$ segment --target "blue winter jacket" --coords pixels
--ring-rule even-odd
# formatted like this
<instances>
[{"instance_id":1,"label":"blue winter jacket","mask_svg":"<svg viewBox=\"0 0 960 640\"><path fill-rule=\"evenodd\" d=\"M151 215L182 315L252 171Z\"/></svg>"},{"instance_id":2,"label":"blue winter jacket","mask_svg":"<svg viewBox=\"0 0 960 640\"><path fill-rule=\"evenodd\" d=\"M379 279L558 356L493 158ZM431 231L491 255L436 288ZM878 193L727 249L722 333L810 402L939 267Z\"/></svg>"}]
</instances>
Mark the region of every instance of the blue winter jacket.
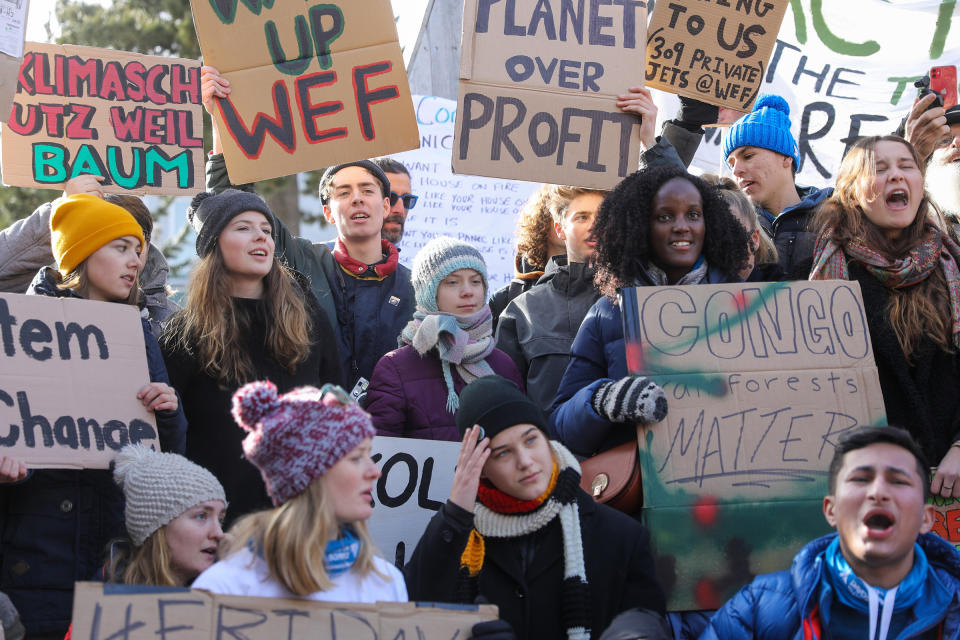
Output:
<instances>
[{"instance_id":1,"label":"blue winter jacket","mask_svg":"<svg viewBox=\"0 0 960 640\"><path fill-rule=\"evenodd\" d=\"M795 556L791 570L758 576L752 583L744 587L714 615L699 640L735 638L766 640L824 640L830 638L830 611L834 593L824 575L824 551L837 535L833 533L810 542ZM909 612L913 621L898 635L897 640L928 637L955 640L960 636L960 555L952 544L933 534L923 534L917 540L927 556L931 568L923 596Z\"/></svg>"},{"instance_id":2,"label":"blue winter jacket","mask_svg":"<svg viewBox=\"0 0 960 640\"><path fill-rule=\"evenodd\" d=\"M561 381L551 409L548 425L551 438L559 440L576 455L589 457L636 438L634 426L610 422L596 413L591 404L594 393L602 384L630 375L627 369L622 319L619 305L615 305L609 298L601 297L587 313L572 345L569 363ZM725 275L714 269L708 268L706 283L716 284L728 282ZM653 284L649 281L641 284L648 286Z\"/></svg>"}]
</instances>

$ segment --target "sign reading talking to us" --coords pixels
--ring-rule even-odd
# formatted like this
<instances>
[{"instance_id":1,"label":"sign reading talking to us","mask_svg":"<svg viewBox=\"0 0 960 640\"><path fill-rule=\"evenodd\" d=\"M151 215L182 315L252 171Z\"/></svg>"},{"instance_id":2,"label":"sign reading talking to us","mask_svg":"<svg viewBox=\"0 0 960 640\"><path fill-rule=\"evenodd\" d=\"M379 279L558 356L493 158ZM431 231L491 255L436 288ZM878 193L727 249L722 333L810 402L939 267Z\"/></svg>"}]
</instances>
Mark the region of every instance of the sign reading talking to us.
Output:
<instances>
[{"instance_id":1,"label":"sign reading talking to us","mask_svg":"<svg viewBox=\"0 0 960 640\"><path fill-rule=\"evenodd\" d=\"M618 0L614 2L555 0L465 0L464 5L460 79L453 159L454 171L461 173L609 189L637 167L640 151L638 117L618 111L614 98L632 86L643 85L643 66L646 37L646 2L642 0Z\"/></svg>"}]
</instances>

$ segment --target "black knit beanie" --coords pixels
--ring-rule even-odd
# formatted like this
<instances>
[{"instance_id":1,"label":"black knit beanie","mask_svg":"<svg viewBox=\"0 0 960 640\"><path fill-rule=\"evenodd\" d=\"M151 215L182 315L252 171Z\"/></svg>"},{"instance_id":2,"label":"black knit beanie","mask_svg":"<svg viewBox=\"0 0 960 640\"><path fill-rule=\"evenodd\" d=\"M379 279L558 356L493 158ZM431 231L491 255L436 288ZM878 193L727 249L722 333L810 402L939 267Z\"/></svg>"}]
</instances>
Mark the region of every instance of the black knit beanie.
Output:
<instances>
[{"instance_id":1,"label":"black knit beanie","mask_svg":"<svg viewBox=\"0 0 960 640\"><path fill-rule=\"evenodd\" d=\"M276 234L276 223L273 214L264 200L258 194L234 189L227 189L219 193L205 192L198 193L193 199L187 211L188 220L196 232L196 249L198 257L203 258L212 252L221 233L229 222L238 215L247 211L261 212L270 222L272 233Z\"/></svg>"},{"instance_id":2,"label":"black knit beanie","mask_svg":"<svg viewBox=\"0 0 960 640\"><path fill-rule=\"evenodd\" d=\"M322 205L327 205L329 202L329 196L325 193L327 187L332 180L335 174L344 168L352 166L360 167L370 172L381 184L383 197L389 197L391 190L389 180L383 170L376 164L369 160L360 160L332 166L326 169L321 178L319 185L319 193Z\"/></svg>"},{"instance_id":3,"label":"black knit beanie","mask_svg":"<svg viewBox=\"0 0 960 640\"><path fill-rule=\"evenodd\" d=\"M463 388L459 396L460 404L456 417L456 424L461 436L475 424L482 426L487 437L492 438L499 433L518 424L531 424L546 432L546 421L540 408L509 380L500 376L492 375L476 379Z\"/></svg>"}]
</instances>

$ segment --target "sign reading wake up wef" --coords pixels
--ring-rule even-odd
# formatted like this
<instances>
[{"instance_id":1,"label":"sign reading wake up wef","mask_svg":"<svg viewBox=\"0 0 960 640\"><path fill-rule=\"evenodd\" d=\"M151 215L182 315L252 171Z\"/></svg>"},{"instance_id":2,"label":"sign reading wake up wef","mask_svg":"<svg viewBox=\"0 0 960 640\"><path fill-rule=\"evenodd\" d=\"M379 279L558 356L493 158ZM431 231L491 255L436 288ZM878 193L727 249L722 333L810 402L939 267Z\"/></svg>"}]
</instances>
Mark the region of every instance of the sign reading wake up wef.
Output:
<instances>
[{"instance_id":1,"label":"sign reading wake up wef","mask_svg":"<svg viewBox=\"0 0 960 640\"><path fill-rule=\"evenodd\" d=\"M419 141L414 110L389 0L354 0L335 2L279 2L275 0L190 0L196 28L205 63L214 66L231 84L231 94L216 101L214 119L222 138L227 168L234 183L250 182L321 168L334 164L417 148Z\"/></svg>"}]
</instances>

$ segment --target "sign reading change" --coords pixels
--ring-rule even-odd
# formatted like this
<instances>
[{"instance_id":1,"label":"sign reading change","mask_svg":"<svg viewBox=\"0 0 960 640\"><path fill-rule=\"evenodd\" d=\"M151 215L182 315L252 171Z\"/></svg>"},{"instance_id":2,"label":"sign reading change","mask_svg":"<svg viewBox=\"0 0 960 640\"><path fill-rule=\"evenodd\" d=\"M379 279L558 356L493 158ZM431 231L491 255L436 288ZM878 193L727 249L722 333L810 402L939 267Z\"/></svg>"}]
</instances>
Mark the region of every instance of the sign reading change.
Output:
<instances>
[{"instance_id":1,"label":"sign reading change","mask_svg":"<svg viewBox=\"0 0 960 640\"><path fill-rule=\"evenodd\" d=\"M616 108L616 96L643 82L642 68L646 28L646 3L642 0L574 2L555 0L465 0L464 5L460 81L453 156L454 171L458 173L609 189L637 168L640 153L639 118Z\"/></svg>"},{"instance_id":2,"label":"sign reading change","mask_svg":"<svg viewBox=\"0 0 960 640\"><path fill-rule=\"evenodd\" d=\"M694 2L687 0L661 0L656 4L649 27L646 68L646 81L649 86L737 111L749 111L759 91L789 0L718 0L714 3Z\"/></svg>"},{"instance_id":3,"label":"sign reading change","mask_svg":"<svg viewBox=\"0 0 960 640\"><path fill-rule=\"evenodd\" d=\"M341 0L337 2L252 0L191 0L194 20L205 63L214 66L231 84L231 94L216 101L215 121L223 143L225 160L232 182L237 184L288 175L344 162L417 148L420 140L390 0Z\"/></svg>"},{"instance_id":4,"label":"sign reading change","mask_svg":"<svg viewBox=\"0 0 960 640\"><path fill-rule=\"evenodd\" d=\"M199 67L196 61L69 45L28 43L19 72L17 92L11 113L2 131L2 175L5 184L25 187L56 188L77 175L90 174L104 176L103 189L109 192L131 191L147 194L191 195L204 187L204 169Z\"/></svg>"},{"instance_id":5,"label":"sign reading change","mask_svg":"<svg viewBox=\"0 0 960 640\"><path fill-rule=\"evenodd\" d=\"M885 411L858 282L844 281L803 282L625 288L622 300L628 370L653 377L664 389L669 407L665 421L639 430L644 496L644 518L651 531L662 584L672 585L668 598L672 609L717 608L756 573L787 569L794 553L807 541L829 530L820 510L827 490L827 471L839 436L857 426L885 423Z\"/></svg>"},{"instance_id":6,"label":"sign reading change","mask_svg":"<svg viewBox=\"0 0 960 640\"><path fill-rule=\"evenodd\" d=\"M139 443L160 449L153 413L149 413L135 395L149 380L143 332L138 312L133 306L74 299L65 299L0 293L0 456L12 456L31 467L106 468L122 446Z\"/></svg>"}]
</instances>

